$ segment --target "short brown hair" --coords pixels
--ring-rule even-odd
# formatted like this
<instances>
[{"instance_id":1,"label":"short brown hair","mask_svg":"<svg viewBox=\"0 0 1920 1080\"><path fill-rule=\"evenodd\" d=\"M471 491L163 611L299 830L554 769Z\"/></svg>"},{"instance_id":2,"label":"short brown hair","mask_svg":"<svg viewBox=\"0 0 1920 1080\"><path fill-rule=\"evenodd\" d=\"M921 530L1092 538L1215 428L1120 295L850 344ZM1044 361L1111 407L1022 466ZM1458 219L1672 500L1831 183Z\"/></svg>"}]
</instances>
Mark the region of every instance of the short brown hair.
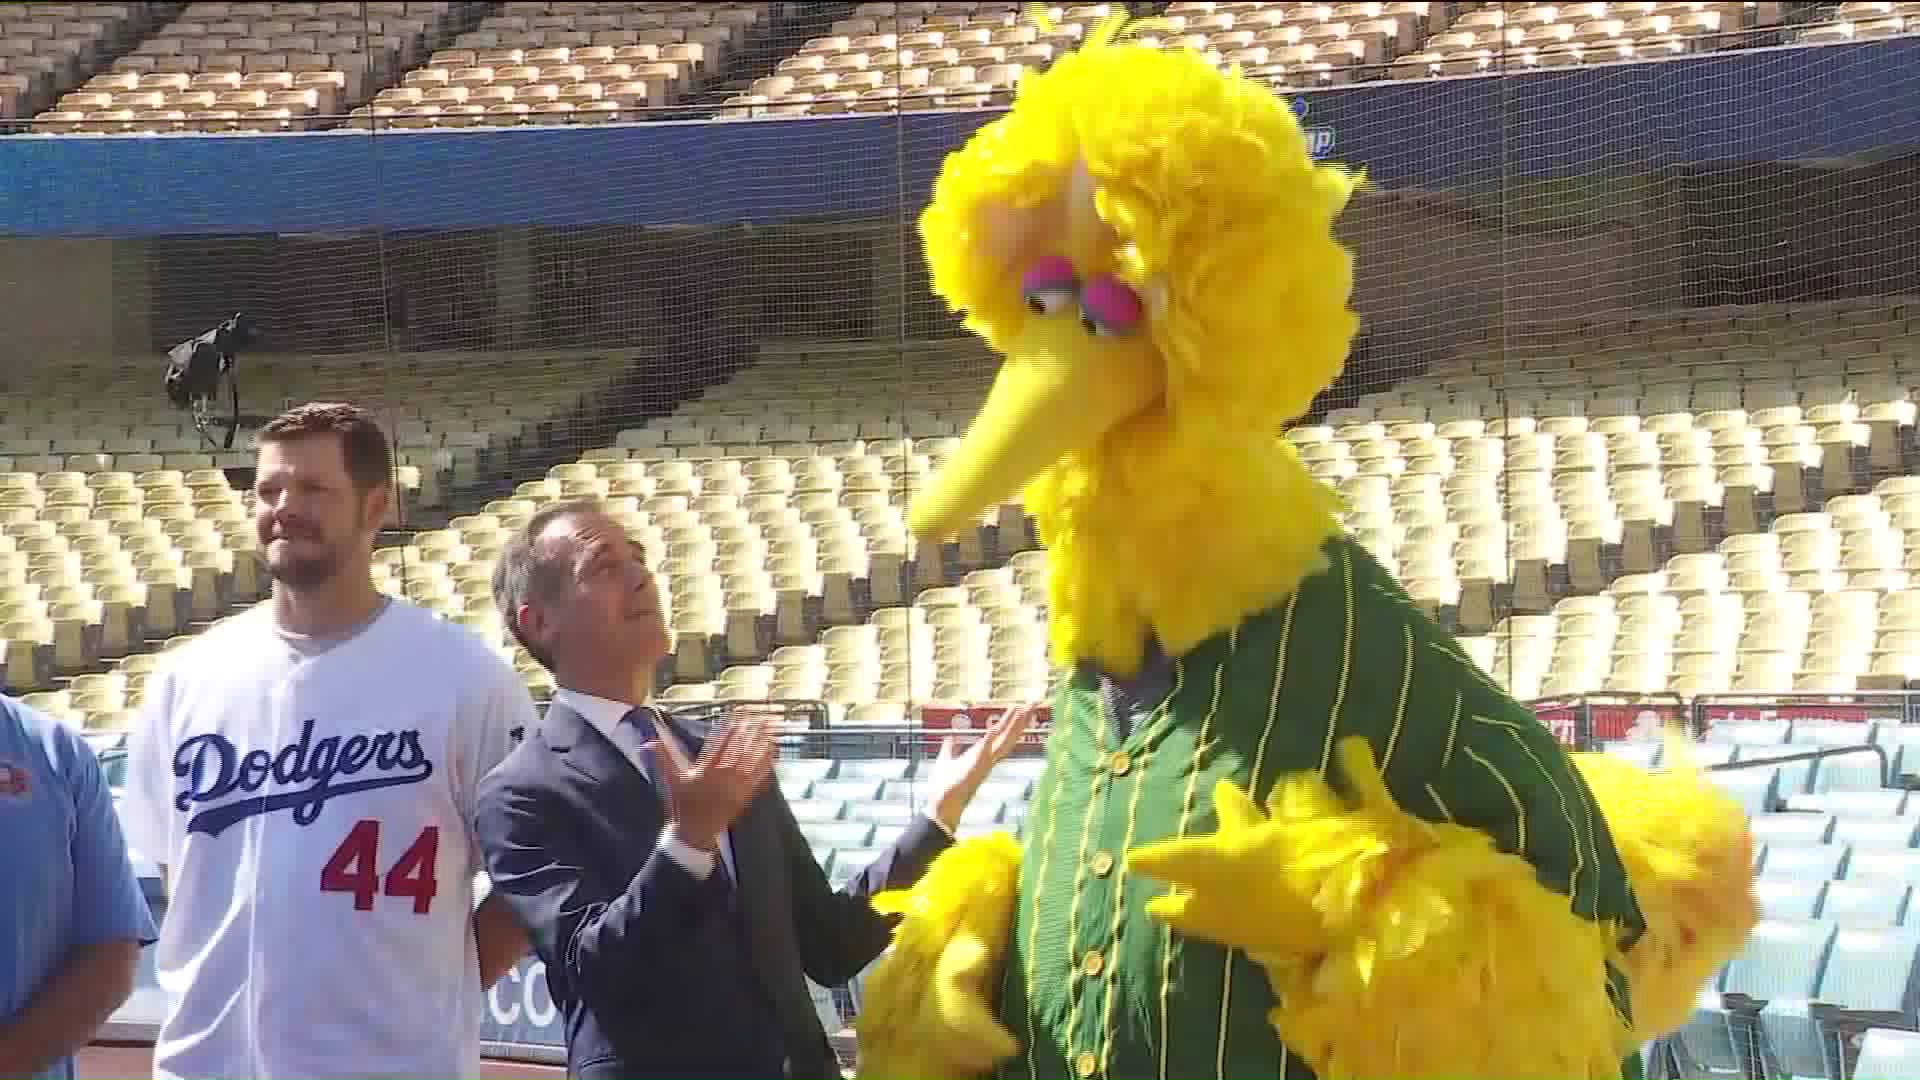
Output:
<instances>
[{"instance_id":1,"label":"short brown hair","mask_svg":"<svg viewBox=\"0 0 1920 1080\"><path fill-rule=\"evenodd\" d=\"M571 565L541 547L539 539L553 521L578 514L600 513L603 508L597 500L582 498L550 504L530 516L523 526L512 531L503 545L491 576L491 591L500 616L511 634L537 662L551 670L552 659L541 646L526 637L518 625L516 612L531 599L552 599L564 588L571 572Z\"/></svg>"},{"instance_id":2,"label":"short brown hair","mask_svg":"<svg viewBox=\"0 0 1920 1080\"><path fill-rule=\"evenodd\" d=\"M347 472L357 490L366 491L391 484L393 479L393 454L388 438L371 412L356 405L330 402L310 402L290 409L271 420L262 428L257 440L262 445L316 435L339 436Z\"/></svg>"}]
</instances>

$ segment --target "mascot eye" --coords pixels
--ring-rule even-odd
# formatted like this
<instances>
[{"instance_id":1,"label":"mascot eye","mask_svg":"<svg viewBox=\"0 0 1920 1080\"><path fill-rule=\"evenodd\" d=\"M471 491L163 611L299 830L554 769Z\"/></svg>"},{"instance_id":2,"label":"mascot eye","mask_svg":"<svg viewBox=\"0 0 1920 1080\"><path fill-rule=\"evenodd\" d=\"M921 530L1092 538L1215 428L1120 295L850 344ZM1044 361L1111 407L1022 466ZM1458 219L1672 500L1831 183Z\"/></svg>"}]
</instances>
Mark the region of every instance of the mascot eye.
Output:
<instances>
[{"instance_id":1,"label":"mascot eye","mask_svg":"<svg viewBox=\"0 0 1920 1080\"><path fill-rule=\"evenodd\" d=\"M1071 263L1063 257L1049 256L1036 261L1022 277L1023 298L1029 310L1040 315L1051 315L1066 309L1075 299L1078 283Z\"/></svg>"},{"instance_id":2,"label":"mascot eye","mask_svg":"<svg viewBox=\"0 0 1920 1080\"><path fill-rule=\"evenodd\" d=\"M1131 333L1139 326L1144 308L1139 296L1130 288L1111 275L1099 275L1088 282L1080 294L1082 326L1091 334L1102 336L1118 336Z\"/></svg>"},{"instance_id":3,"label":"mascot eye","mask_svg":"<svg viewBox=\"0 0 1920 1080\"><path fill-rule=\"evenodd\" d=\"M1076 297L1072 288L1050 288L1052 289L1026 290L1024 297L1028 309L1035 314L1043 316L1057 314L1070 306Z\"/></svg>"}]
</instances>

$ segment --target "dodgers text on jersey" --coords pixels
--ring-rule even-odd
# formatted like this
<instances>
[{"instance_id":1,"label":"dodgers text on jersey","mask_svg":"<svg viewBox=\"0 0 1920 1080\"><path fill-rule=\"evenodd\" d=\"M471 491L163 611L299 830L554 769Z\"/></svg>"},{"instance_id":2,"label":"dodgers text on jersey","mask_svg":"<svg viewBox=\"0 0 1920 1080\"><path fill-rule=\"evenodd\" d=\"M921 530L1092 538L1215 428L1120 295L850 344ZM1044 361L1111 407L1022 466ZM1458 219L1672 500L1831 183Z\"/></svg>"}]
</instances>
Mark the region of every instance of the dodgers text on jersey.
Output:
<instances>
[{"instance_id":1,"label":"dodgers text on jersey","mask_svg":"<svg viewBox=\"0 0 1920 1080\"><path fill-rule=\"evenodd\" d=\"M261 749L243 752L221 733L198 734L179 743L173 759L174 773L186 783L174 799L177 810L189 814L187 832L214 836L250 817L290 810L295 824L312 825L330 799L359 792L425 782L435 770L422 747L419 730L386 731L314 738L314 720L305 721L298 740L276 751Z\"/></svg>"}]
</instances>

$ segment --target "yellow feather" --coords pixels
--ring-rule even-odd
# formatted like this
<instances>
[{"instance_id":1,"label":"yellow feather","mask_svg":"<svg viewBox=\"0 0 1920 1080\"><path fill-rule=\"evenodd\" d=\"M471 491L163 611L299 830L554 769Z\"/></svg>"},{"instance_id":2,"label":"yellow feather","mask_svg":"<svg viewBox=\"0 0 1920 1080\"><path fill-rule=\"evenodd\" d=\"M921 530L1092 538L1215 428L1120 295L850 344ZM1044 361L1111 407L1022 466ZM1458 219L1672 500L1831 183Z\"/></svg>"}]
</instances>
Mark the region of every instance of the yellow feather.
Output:
<instances>
[{"instance_id":1,"label":"yellow feather","mask_svg":"<svg viewBox=\"0 0 1920 1080\"><path fill-rule=\"evenodd\" d=\"M1364 739L1341 742L1338 759L1351 794L1343 800L1317 772L1284 777L1268 801L1270 816L1245 808L1245 797L1229 784L1216 791L1220 832L1157 842L1128 852L1130 869L1174 886L1147 909L1180 932L1238 948L1264 967L1278 1002L1268 1018L1284 1042L1326 1080L1417 1080L1432 1077L1520 1080L1614 1077L1632 1041L1603 984L1610 930L1572 914L1566 897L1543 886L1528 861L1499 851L1484 831L1416 819L1394 803Z\"/></svg>"},{"instance_id":2,"label":"yellow feather","mask_svg":"<svg viewBox=\"0 0 1920 1080\"><path fill-rule=\"evenodd\" d=\"M1718 968L1741 950L1760 915L1753 887L1751 833L1742 807L1693 766L1691 747L1684 738L1669 736L1668 770L1650 774L1619 758L1603 754L1576 754L1573 758L1602 811L1630 877L1647 926L1644 936L1619 960L1630 981L1637 1034L1646 1040L1677 1030L1691 1014L1696 994Z\"/></svg>"},{"instance_id":3,"label":"yellow feather","mask_svg":"<svg viewBox=\"0 0 1920 1080\"><path fill-rule=\"evenodd\" d=\"M858 1076L875 1080L959 1080L982 1073L1018 1049L991 1012L991 989L1004 953L1022 858L1018 843L1006 832L961 841L940 855L911 889L885 891L872 898L875 910L900 916L891 948L866 975L863 1009L855 1022L859 1048Z\"/></svg>"},{"instance_id":4,"label":"yellow feather","mask_svg":"<svg viewBox=\"0 0 1920 1080\"><path fill-rule=\"evenodd\" d=\"M1180 652L1283 598L1321 566L1320 547L1337 530L1334 499L1277 436L1340 373L1354 331L1351 258L1332 231L1357 182L1345 169L1313 162L1305 134L1287 103L1253 80L1223 74L1192 49L1162 50L1128 39L1132 25L1103 23L1084 47L1021 80L1013 108L948 157L919 223L933 290L990 344L1004 350L1028 317L1013 269L996 252L992 222L1057 201L1081 162L1092 180L1103 233L1068 253L1084 274L1113 273L1135 288L1148 302L1147 331L1165 366L1165 401L1039 477L1024 494L1049 549L1051 633L1057 660L1097 658L1121 674L1134 670L1146 631L1157 631L1169 651ZM1198 543L1210 552L1205 561L1191 558Z\"/></svg>"}]
</instances>

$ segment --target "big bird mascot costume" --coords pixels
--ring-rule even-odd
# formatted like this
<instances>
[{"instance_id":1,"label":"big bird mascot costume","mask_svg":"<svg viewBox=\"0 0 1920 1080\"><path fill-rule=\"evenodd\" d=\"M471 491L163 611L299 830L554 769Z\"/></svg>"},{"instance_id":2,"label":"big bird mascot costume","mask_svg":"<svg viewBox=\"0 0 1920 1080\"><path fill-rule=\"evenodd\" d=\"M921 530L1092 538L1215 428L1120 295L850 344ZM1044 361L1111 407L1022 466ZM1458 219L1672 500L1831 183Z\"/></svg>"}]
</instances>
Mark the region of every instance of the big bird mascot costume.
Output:
<instances>
[{"instance_id":1,"label":"big bird mascot costume","mask_svg":"<svg viewBox=\"0 0 1920 1080\"><path fill-rule=\"evenodd\" d=\"M1339 371L1353 331L1350 259L1331 232L1357 181L1314 161L1286 102L1195 52L1156 49L1110 22L1044 73L1028 73L1011 108L947 159L920 223L934 290L1005 359L973 427L909 512L915 534L937 542L1021 489L1049 550L1051 647L1069 674L1054 704L1048 759L1026 817L1024 850L1004 832L957 844L912 890L881 895L875 905L900 915L893 947L869 976L857 1032L866 1080L1309 1078L1348 1080L1575 1080L1632 1074L1639 1044L1684 1023L1697 989L1741 946L1755 920L1748 834L1740 809L1691 770L1651 775L1606 757L1572 758L1533 716L1490 681L1340 526L1335 502L1278 434Z\"/></svg>"}]
</instances>

